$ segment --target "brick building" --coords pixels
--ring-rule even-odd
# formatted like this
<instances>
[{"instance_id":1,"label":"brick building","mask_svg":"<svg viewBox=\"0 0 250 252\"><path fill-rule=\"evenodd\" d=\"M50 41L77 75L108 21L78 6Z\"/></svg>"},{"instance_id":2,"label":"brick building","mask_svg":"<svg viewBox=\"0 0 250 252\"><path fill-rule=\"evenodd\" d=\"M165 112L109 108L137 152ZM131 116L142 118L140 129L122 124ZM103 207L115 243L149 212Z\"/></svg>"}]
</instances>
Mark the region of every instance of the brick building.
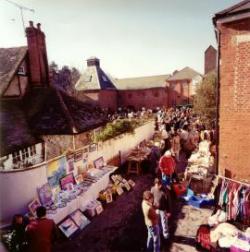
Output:
<instances>
[{"instance_id":1,"label":"brick building","mask_svg":"<svg viewBox=\"0 0 250 252\"><path fill-rule=\"evenodd\" d=\"M204 73L205 75L210 72L216 70L217 60L217 51L214 47L210 45L205 51L204 54L204 61L205 59L204 66Z\"/></svg>"},{"instance_id":2,"label":"brick building","mask_svg":"<svg viewBox=\"0 0 250 252\"><path fill-rule=\"evenodd\" d=\"M218 74L218 122L219 136L218 159L218 164L219 174L240 180L244 179L250 181L250 171L249 167L250 159L249 151L250 147L250 88L249 84L250 78L250 0L246 0L235 5L216 14L213 19L217 38L219 59Z\"/></svg>"},{"instance_id":3,"label":"brick building","mask_svg":"<svg viewBox=\"0 0 250 252\"><path fill-rule=\"evenodd\" d=\"M186 104L191 102L192 97L195 93L195 89L198 83L202 80L202 75L191 68L187 67L179 71L176 71L172 74L140 77L119 79L115 79L105 73L100 66L100 60L96 58L91 58L87 60L87 68L81 76L75 86L77 99L83 99L82 95L86 100L86 96L93 101L94 104L115 110L119 107L129 107L137 109L141 109L143 107L148 108L152 108L164 106L172 106Z\"/></svg>"}]
</instances>

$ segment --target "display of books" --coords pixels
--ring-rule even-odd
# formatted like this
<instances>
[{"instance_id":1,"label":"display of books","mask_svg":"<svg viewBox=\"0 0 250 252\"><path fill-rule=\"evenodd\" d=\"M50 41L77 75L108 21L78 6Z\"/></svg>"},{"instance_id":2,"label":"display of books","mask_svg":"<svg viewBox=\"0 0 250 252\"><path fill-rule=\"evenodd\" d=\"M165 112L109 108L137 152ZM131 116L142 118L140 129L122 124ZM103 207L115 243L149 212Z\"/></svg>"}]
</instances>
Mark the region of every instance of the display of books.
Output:
<instances>
[{"instance_id":1,"label":"display of books","mask_svg":"<svg viewBox=\"0 0 250 252\"><path fill-rule=\"evenodd\" d=\"M59 228L67 238L71 237L75 232L79 230L78 226L75 223L70 217L68 217L58 225Z\"/></svg>"},{"instance_id":2,"label":"display of books","mask_svg":"<svg viewBox=\"0 0 250 252\"><path fill-rule=\"evenodd\" d=\"M72 219L81 230L90 223L90 221L79 209L75 211L71 214L70 215L70 216Z\"/></svg>"}]
</instances>

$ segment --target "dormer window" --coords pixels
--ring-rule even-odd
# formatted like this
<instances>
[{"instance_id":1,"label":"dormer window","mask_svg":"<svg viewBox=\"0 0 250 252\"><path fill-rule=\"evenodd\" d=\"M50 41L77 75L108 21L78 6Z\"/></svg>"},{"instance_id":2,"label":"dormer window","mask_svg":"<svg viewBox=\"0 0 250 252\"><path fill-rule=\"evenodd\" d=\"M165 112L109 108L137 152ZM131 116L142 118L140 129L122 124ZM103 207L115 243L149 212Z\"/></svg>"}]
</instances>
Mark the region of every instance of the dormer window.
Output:
<instances>
[{"instance_id":1,"label":"dormer window","mask_svg":"<svg viewBox=\"0 0 250 252\"><path fill-rule=\"evenodd\" d=\"M26 74L24 66L20 66L18 70L18 75L25 75Z\"/></svg>"}]
</instances>

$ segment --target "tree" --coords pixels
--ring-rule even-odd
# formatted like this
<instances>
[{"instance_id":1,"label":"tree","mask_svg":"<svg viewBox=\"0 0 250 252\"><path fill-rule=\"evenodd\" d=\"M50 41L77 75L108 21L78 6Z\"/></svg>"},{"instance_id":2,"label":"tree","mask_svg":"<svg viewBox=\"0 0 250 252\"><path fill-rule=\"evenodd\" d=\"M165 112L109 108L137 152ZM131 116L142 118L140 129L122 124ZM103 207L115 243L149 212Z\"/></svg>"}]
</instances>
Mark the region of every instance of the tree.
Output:
<instances>
[{"instance_id":1,"label":"tree","mask_svg":"<svg viewBox=\"0 0 250 252\"><path fill-rule=\"evenodd\" d=\"M216 75L213 71L205 76L202 82L198 87L196 91L196 95L195 95L193 104L194 112L201 116L201 120L208 126L209 126L213 125L216 119L216 92L217 80Z\"/></svg>"},{"instance_id":2,"label":"tree","mask_svg":"<svg viewBox=\"0 0 250 252\"><path fill-rule=\"evenodd\" d=\"M52 85L57 88L66 91L69 95L73 95L74 91L74 86L77 80L79 79L80 75L79 71L75 68L73 67L71 68L67 66L63 66L60 70L58 66L55 62L51 62L50 66L49 64L50 74L50 80Z\"/></svg>"}]
</instances>

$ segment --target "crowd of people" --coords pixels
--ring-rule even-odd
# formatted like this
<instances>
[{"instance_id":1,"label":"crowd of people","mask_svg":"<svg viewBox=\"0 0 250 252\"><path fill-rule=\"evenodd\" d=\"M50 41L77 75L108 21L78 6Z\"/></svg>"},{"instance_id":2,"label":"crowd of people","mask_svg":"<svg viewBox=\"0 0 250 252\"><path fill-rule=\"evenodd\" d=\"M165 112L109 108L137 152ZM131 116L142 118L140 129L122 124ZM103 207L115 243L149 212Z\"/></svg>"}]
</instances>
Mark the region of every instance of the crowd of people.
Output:
<instances>
[{"instance_id":1,"label":"crowd of people","mask_svg":"<svg viewBox=\"0 0 250 252\"><path fill-rule=\"evenodd\" d=\"M155 129L164 141L164 146L161 157L153 164L155 165L154 169L155 181L153 187L143 193L142 208L146 227L148 231L147 246L147 250L156 252L160 251L161 236L165 239L169 238L169 224L171 217L174 194L174 185L180 183L180 180L184 179L184 174L188 159L189 159L193 151L199 148L210 147L214 145L216 141L214 128L206 129L198 117L193 113L192 109L186 108L181 108L179 109L159 109L155 115Z\"/></svg>"}]
</instances>

